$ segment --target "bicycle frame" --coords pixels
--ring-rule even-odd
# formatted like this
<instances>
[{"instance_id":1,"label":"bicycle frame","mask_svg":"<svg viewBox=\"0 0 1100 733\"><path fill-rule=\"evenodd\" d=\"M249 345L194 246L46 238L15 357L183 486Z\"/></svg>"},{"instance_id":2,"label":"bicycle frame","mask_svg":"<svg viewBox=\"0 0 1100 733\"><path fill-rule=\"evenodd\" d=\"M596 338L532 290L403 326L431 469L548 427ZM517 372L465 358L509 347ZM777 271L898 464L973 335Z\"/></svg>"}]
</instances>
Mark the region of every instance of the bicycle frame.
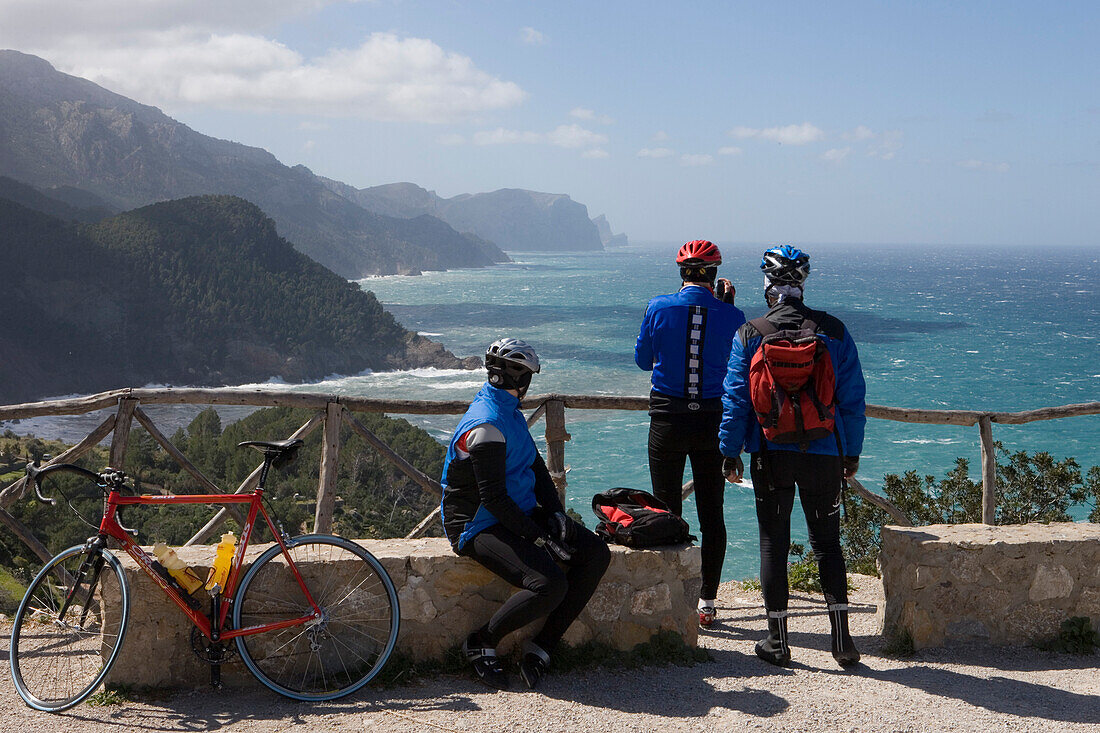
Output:
<instances>
[{"instance_id":1,"label":"bicycle frame","mask_svg":"<svg viewBox=\"0 0 1100 733\"><path fill-rule=\"evenodd\" d=\"M258 489L248 494L151 495L124 496L114 489L109 492L98 534L115 539L122 548L191 620L194 625L208 638L215 642L309 623L321 618L322 613L288 552L282 537L262 505L263 489ZM215 604L217 613L214 619L191 607L181 594L153 568L154 559L134 541L116 519L118 508L126 506L169 504L249 504L248 512L220 604ZM313 612L298 618L239 629L223 630L230 608L234 602L246 550L258 515L262 515Z\"/></svg>"}]
</instances>

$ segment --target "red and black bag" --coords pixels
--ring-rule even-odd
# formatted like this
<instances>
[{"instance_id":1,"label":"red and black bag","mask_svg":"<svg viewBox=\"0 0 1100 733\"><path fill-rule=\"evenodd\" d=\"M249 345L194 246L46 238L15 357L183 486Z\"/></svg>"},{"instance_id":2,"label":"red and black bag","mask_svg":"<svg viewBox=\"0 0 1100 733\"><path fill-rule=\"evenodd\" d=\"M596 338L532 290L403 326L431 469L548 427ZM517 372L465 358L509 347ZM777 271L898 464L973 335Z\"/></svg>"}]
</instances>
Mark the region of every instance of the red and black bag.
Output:
<instances>
[{"instance_id":1,"label":"red and black bag","mask_svg":"<svg viewBox=\"0 0 1100 733\"><path fill-rule=\"evenodd\" d=\"M690 534L688 524L679 516L670 512L666 504L648 492L626 488L615 488L593 495L592 508L600 522L594 531L606 541L636 548L681 544L695 539Z\"/></svg>"},{"instance_id":2,"label":"red and black bag","mask_svg":"<svg viewBox=\"0 0 1100 733\"><path fill-rule=\"evenodd\" d=\"M835 433L835 377L827 346L814 321L805 319L798 330L779 330L764 317L749 321L762 335L762 343L750 362L749 375L750 398L764 435L772 443L797 443L802 451L807 451L810 442Z\"/></svg>"}]
</instances>

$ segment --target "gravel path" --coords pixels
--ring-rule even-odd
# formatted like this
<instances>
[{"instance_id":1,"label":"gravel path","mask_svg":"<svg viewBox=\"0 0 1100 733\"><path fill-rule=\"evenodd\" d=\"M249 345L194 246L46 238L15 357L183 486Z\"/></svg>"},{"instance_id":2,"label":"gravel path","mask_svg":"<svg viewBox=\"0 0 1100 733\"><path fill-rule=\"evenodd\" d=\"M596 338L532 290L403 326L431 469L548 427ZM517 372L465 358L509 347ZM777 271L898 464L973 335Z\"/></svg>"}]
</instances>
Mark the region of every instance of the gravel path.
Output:
<instances>
[{"instance_id":1,"label":"gravel path","mask_svg":"<svg viewBox=\"0 0 1100 733\"><path fill-rule=\"evenodd\" d=\"M759 597L730 582L720 589L720 619L713 630L700 635L700 645L711 651L715 661L686 668L664 667L630 671L593 671L548 677L537 692L493 692L468 677L447 676L392 689L370 689L338 702L315 704L295 703L258 689L176 693L102 707L82 705L61 715L40 714L26 707L16 694L5 668L0 686L0 715L9 731L200 731L227 728L242 731L284 731L303 724L322 731L591 731L717 731L763 729L774 731L1096 731L1100 721L1100 655L1078 656L1042 652L1029 647L1003 648L972 646L925 650L901 661L880 656L881 639L873 635L875 607L881 600L881 587L875 579L855 578L859 588L852 596L852 630L865 662L851 671L842 671L828 652L828 625L820 599L796 597L792 601L791 636L794 660L790 669L772 668L756 658L752 646L764 627ZM6 631L1 655L7 668Z\"/></svg>"}]
</instances>

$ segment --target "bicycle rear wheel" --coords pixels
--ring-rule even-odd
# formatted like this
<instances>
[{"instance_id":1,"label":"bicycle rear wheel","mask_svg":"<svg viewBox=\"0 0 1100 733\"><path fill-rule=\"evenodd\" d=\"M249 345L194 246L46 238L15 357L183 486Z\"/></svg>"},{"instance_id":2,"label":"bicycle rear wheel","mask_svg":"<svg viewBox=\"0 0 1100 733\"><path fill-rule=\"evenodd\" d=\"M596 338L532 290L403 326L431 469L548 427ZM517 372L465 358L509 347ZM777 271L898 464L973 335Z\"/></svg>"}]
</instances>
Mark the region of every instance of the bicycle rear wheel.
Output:
<instances>
[{"instance_id":1,"label":"bicycle rear wheel","mask_svg":"<svg viewBox=\"0 0 1100 733\"><path fill-rule=\"evenodd\" d=\"M380 671L391 654L398 635L400 617L398 599L393 583L379 561L365 549L346 539L328 535L305 535L288 541L287 550L323 615L319 621L237 638L237 647L246 666L264 685L281 694L299 700L328 700L347 695L362 687ZM234 604L233 625L239 629L307 616L313 611L279 547L275 545L258 558L244 576Z\"/></svg>"},{"instance_id":2,"label":"bicycle rear wheel","mask_svg":"<svg viewBox=\"0 0 1100 733\"><path fill-rule=\"evenodd\" d=\"M10 662L12 677L18 693L30 707L43 711L58 712L78 704L99 686L117 658L127 627L129 608L128 589L119 560L106 549L74 546L58 554L39 572L26 593L15 616L10 647Z\"/></svg>"}]
</instances>

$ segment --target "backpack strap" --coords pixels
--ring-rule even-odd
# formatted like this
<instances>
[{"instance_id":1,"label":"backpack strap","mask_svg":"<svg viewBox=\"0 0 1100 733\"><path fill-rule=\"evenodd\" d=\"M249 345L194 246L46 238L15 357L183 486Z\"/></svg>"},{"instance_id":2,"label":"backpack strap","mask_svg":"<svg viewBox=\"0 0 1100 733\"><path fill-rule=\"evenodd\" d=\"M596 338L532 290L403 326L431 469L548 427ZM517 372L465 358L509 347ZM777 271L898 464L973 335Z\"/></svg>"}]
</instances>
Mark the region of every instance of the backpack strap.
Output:
<instances>
[{"instance_id":1,"label":"backpack strap","mask_svg":"<svg viewBox=\"0 0 1100 733\"><path fill-rule=\"evenodd\" d=\"M748 323L755 328L763 336L771 335L778 332L778 330L765 316L750 320Z\"/></svg>"}]
</instances>

